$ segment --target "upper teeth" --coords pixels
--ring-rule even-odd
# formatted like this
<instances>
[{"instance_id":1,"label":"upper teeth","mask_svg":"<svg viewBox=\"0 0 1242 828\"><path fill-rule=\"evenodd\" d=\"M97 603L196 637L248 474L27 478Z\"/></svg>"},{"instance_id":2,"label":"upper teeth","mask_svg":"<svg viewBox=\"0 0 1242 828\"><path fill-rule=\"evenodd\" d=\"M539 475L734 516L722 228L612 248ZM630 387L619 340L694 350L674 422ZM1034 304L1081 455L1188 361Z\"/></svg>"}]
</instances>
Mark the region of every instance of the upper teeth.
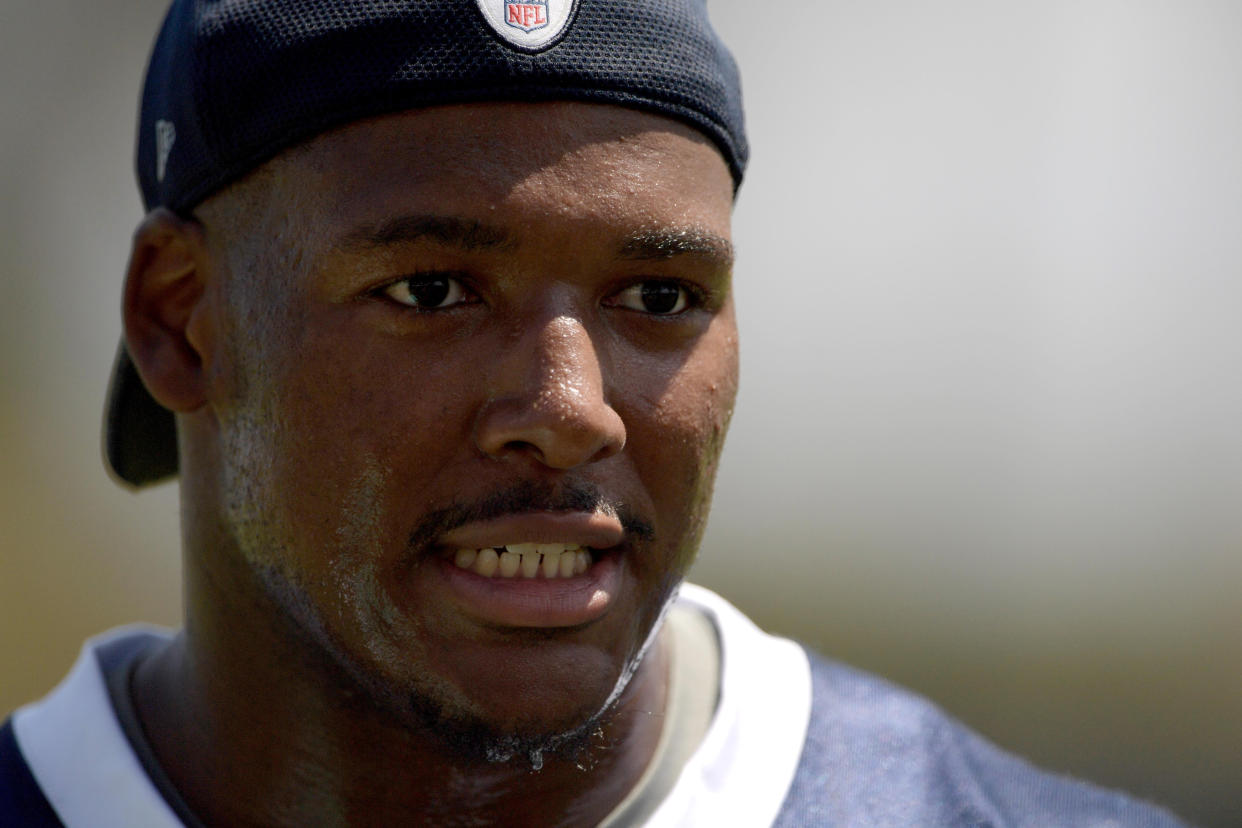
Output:
<instances>
[{"instance_id":1,"label":"upper teeth","mask_svg":"<svg viewBox=\"0 0 1242 828\"><path fill-rule=\"evenodd\" d=\"M541 544L533 543L519 543L500 547L476 549L460 549L455 553L454 562L457 567L467 569L485 577L516 577L519 573L522 577L567 578L584 573L591 565L591 554L577 545L556 543Z\"/></svg>"}]
</instances>

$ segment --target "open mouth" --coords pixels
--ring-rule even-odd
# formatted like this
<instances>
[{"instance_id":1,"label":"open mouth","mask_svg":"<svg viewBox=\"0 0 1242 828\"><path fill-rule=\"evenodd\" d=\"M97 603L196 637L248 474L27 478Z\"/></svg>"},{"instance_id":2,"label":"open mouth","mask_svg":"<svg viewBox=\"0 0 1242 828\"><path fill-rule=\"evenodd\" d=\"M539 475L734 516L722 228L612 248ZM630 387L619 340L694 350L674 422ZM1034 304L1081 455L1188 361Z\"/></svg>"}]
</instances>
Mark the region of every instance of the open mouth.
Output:
<instances>
[{"instance_id":1,"label":"open mouth","mask_svg":"<svg viewBox=\"0 0 1242 828\"><path fill-rule=\"evenodd\" d=\"M465 615L492 625L504 627L554 628L577 627L595 621L606 613L627 584L624 528L614 516L594 513L541 512L510 515L460 526L441 537L439 563L447 586Z\"/></svg>"},{"instance_id":2,"label":"open mouth","mask_svg":"<svg viewBox=\"0 0 1242 828\"><path fill-rule=\"evenodd\" d=\"M497 547L469 548L458 549L452 556L453 563L457 567L487 578L566 579L585 574L594 563L593 550L573 544L557 543L515 543Z\"/></svg>"}]
</instances>

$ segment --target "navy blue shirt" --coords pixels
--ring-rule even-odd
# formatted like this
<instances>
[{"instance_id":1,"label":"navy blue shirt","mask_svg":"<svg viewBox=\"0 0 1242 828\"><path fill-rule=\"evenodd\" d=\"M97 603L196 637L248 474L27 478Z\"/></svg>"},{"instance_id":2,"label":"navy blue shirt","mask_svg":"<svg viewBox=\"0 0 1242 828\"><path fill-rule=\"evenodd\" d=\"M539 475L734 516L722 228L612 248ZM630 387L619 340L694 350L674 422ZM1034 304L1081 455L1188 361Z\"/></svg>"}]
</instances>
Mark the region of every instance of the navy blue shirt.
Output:
<instances>
[{"instance_id":1,"label":"navy blue shirt","mask_svg":"<svg viewBox=\"0 0 1242 828\"><path fill-rule=\"evenodd\" d=\"M808 653L811 681L811 717L793 778L774 824L778 828L809 826L849 826L853 828L902 828L930 826L989 828L1174 828L1185 825L1165 811L1125 795L1045 772L999 749L942 712L929 701L879 679ZM62 826L20 750L10 717L0 729L0 826ZM103 646L94 651L105 678L124 674L149 642L129 637ZM136 750L166 801L183 822L194 823L146 751Z\"/></svg>"}]
</instances>

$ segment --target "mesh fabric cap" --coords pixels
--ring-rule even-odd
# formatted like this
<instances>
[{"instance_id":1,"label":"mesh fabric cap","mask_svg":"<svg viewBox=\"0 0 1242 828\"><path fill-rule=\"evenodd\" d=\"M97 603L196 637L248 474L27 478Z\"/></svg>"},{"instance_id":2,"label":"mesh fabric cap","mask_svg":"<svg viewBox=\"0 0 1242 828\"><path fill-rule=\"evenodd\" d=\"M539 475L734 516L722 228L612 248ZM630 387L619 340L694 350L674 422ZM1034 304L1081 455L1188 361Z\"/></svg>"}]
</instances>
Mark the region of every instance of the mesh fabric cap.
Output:
<instances>
[{"instance_id":1,"label":"mesh fabric cap","mask_svg":"<svg viewBox=\"0 0 1242 828\"><path fill-rule=\"evenodd\" d=\"M704 0L545 0L573 5L564 31L537 50L514 45L491 28L475 0L175 0L151 55L141 106L136 164L144 205L187 213L201 200L283 150L335 126L375 115L433 105L496 100L570 100L618 104L662 114L689 123L714 141L730 168L736 189L747 162L739 80L734 60L709 24ZM177 474L177 450L172 415L149 396L122 345L115 367L105 420L105 462L118 478L137 487Z\"/></svg>"},{"instance_id":2,"label":"mesh fabric cap","mask_svg":"<svg viewBox=\"0 0 1242 828\"><path fill-rule=\"evenodd\" d=\"M335 125L386 112L445 103L487 100L576 100L610 102L659 112L690 123L714 139L739 182L747 157L737 73L733 60L710 26L703 0L581 0L561 40L533 54L502 41L488 26L474 0L213 0L174 3L155 47L148 72L139 133L137 168L145 205L183 211L284 148ZM160 124L172 124L174 139L160 165Z\"/></svg>"}]
</instances>

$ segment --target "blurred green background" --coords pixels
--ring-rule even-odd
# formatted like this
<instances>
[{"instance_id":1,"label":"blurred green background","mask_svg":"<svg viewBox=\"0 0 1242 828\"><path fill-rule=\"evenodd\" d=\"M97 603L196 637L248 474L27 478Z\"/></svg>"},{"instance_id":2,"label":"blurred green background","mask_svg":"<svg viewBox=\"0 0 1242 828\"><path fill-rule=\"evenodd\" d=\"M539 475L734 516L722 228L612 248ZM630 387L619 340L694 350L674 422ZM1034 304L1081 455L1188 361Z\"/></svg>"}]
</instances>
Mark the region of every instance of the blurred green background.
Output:
<instances>
[{"instance_id":1,"label":"blurred green background","mask_svg":"<svg viewBox=\"0 0 1242 828\"><path fill-rule=\"evenodd\" d=\"M926 693L992 739L1045 765L1150 797L1205 826L1242 826L1242 324L1242 6L1225 2L843 2L710 0L713 17L742 63L754 160L737 208L737 292L743 329L743 390L696 579L725 593L764 624ZM119 290L130 234L141 214L130 167L138 85L164 0L0 0L0 453L0 712L40 695L65 672L85 636L123 621L177 622L179 610L176 486L131 495L108 481L98 458L101 407L119 328Z\"/></svg>"}]
</instances>

